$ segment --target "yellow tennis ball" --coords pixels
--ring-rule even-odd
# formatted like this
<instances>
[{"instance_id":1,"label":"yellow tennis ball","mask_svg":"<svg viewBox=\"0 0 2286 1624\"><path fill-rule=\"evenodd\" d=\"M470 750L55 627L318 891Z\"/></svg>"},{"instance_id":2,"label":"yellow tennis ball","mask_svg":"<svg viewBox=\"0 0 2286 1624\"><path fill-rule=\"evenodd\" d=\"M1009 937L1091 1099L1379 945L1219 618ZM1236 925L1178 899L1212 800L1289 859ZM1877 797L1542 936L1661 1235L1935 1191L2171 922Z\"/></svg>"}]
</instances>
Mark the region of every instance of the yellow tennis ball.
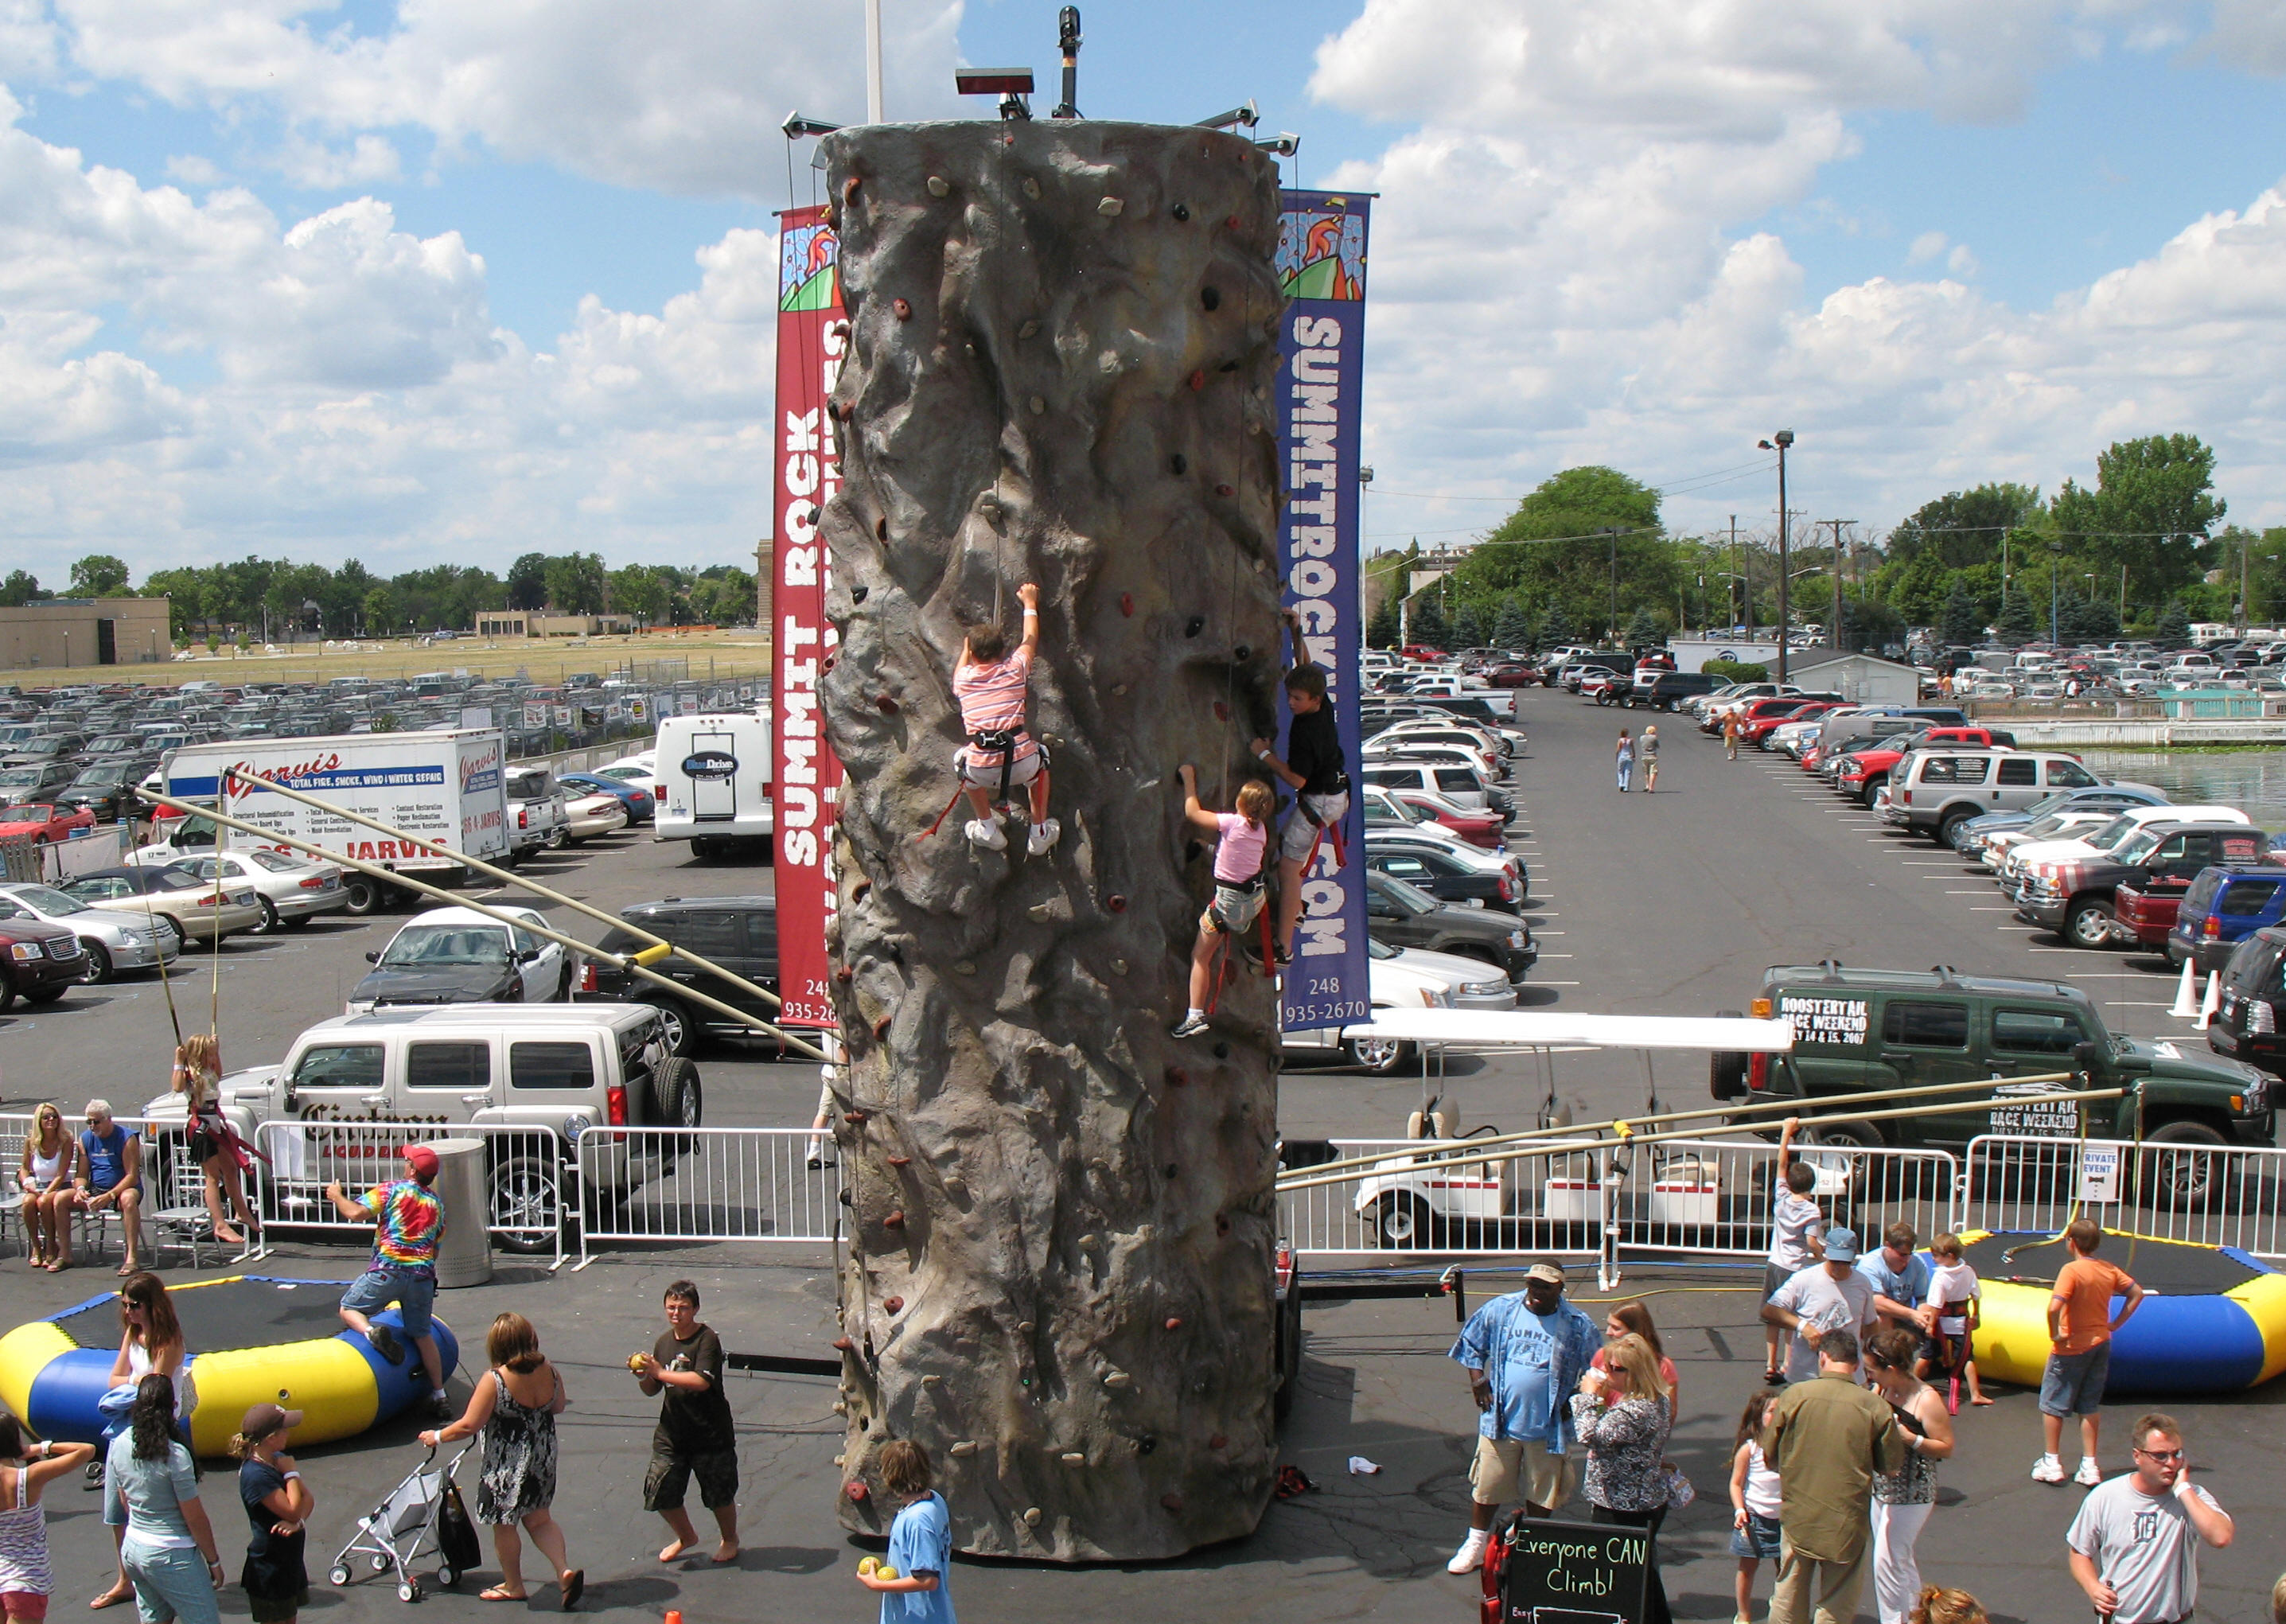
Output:
<instances>
[{"instance_id":1,"label":"yellow tennis ball","mask_svg":"<svg viewBox=\"0 0 2286 1624\"><path fill-rule=\"evenodd\" d=\"M876 1575L880 1565L879 1559L871 1555L862 1558L857 1566L858 1574L869 1576Z\"/></svg>"},{"instance_id":2,"label":"yellow tennis ball","mask_svg":"<svg viewBox=\"0 0 2286 1624\"><path fill-rule=\"evenodd\" d=\"M885 1563L876 1570L876 1578L887 1581L895 1580L899 1577L897 1571L892 1566Z\"/></svg>"}]
</instances>

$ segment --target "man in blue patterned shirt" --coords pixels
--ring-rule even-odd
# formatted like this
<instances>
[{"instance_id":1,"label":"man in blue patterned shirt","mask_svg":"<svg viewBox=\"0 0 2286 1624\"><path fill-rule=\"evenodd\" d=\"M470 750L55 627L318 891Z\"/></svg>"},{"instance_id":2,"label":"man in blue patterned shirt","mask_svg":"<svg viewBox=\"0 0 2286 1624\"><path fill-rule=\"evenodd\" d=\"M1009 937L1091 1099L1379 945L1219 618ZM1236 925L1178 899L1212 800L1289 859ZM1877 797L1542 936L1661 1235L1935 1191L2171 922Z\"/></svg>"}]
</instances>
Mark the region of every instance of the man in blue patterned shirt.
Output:
<instances>
[{"instance_id":1,"label":"man in blue patterned shirt","mask_svg":"<svg viewBox=\"0 0 2286 1624\"><path fill-rule=\"evenodd\" d=\"M1565 1273L1560 1264L1542 1259L1527 1270L1523 1290L1492 1299L1470 1318L1448 1355L1465 1367L1480 1414L1478 1449L1471 1465L1472 1521L1470 1532L1447 1565L1449 1573L1462 1574L1479 1567L1496 1511L1502 1502L1518 1498L1530 1516L1547 1517L1570 1498L1576 1473L1566 1452L1572 1437L1568 1402L1602 1342L1599 1328L1589 1316L1564 1299Z\"/></svg>"}]
</instances>

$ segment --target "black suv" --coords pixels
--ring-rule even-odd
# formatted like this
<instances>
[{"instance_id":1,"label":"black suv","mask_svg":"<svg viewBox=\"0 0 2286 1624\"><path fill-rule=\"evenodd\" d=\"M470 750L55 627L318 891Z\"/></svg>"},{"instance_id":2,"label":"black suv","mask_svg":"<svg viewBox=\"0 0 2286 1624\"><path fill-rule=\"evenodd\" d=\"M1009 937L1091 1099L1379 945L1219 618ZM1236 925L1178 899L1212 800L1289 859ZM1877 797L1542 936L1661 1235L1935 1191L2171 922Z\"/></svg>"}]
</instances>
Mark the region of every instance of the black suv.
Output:
<instances>
[{"instance_id":1,"label":"black suv","mask_svg":"<svg viewBox=\"0 0 2286 1624\"><path fill-rule=\"evenodd\" d=\"M2282 965L2286 965L2286 927L2267 926L2238 942L2219 974L2220 1005L2208 1029L2210 1048L2274 1076L2286 1076L2286 978L2282 978Z\"/></svg>"},{"instance_id":2,"label":"black suv","mask_svg":"<svg viewBox=\"0 0 2286 1624\"><path fill-rule=\"evenodd\" d=\"M1449 906L1414 886L1368 868L1367 913L1369 936L1390 946L1420 948L1479 959L1501 968L1512 984L1521 984L1538 955L1527 926L1520 918L1484 910Z\"/></svg>"},{"instance_id":3,"label":"black suv","mask_svg":"<svg viewBox=\"0 0 2286 1624\"><path fill-rule=\"evenodd\" d=\"M778 958L775 899L766 895L667 898L622 909L620 917L651 934L697 953L776 993ZM591 961L579 984L580 997L648 1003L657 1007L673 1053L690 1053L704 1036L746 1036L753 1030L713 1008L677 997L658 984L610 966ZM667 957L654 970L706 996L775 1022L777 1008L679 957ZM651 944L631 931L613 927L598 945L613 955L629 956Z\"/></svg>"}]
</instances>

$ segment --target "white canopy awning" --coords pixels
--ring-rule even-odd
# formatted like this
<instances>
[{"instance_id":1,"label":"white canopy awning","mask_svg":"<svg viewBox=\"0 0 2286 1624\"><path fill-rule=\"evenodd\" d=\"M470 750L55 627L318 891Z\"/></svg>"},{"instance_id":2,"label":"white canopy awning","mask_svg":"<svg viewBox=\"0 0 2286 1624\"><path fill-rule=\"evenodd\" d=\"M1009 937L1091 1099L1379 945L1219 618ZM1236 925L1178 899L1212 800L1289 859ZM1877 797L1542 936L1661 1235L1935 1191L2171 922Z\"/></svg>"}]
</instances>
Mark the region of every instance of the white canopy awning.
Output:
<instances>
[{"instance_id":1,"label":"white canopy awning","mask_svg":"<svg viewBox=\"0 0 2286 1624\"><path fill-rule=\"evenodd\" d=\"M1344 1027L1344 1037L1383 1037L1410 1042L1470 1046L1583 1047L1645 1050L1687 1050L1754 1052L1788 1052L1794 1045L1791 1021L1742 1018L1594 1014L1534 1011L1478 1011L1399 1006L1375 1010L1370 1023Z\"/></svg>"}]
</instances>

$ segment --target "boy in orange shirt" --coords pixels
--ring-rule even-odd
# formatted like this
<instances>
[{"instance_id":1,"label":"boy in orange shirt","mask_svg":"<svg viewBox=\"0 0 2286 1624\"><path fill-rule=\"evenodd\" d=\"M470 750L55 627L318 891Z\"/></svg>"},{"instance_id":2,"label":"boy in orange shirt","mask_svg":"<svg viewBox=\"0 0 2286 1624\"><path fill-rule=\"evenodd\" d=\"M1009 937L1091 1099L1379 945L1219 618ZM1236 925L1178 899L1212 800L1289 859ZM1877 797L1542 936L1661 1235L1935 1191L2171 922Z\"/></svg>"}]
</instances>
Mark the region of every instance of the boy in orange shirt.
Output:
<instances>
[{"instance_id":1,"label":"boy in orange shirt","mask_svg":"<svg viewBox=\"0 0 2286 1624\"><path fill-rule=\"evenodd\" d=\"M2091 1486L2103 1481L2096 1459L2101 1403L2107 1378L2111 1337L2138 1308L2145 1292L2125 1272L2095 1257L2103 1232L2093 1220L2080 1218L2067 1227L2064 1237L2072 1257L2057 1278L2046 1311L2053 1350L2045 1368L2039 1399L2046 1450L2032 1469L2031 1477L2043 1483L2061 1483L2065 1478L2059 1455L2064 1417L2078 1416L2084 1455L2074 1480ZM2125 1299L2117 1319L2111 1317L2110 1304L2115 1296Z\"/></svg>"}]
</instances>

